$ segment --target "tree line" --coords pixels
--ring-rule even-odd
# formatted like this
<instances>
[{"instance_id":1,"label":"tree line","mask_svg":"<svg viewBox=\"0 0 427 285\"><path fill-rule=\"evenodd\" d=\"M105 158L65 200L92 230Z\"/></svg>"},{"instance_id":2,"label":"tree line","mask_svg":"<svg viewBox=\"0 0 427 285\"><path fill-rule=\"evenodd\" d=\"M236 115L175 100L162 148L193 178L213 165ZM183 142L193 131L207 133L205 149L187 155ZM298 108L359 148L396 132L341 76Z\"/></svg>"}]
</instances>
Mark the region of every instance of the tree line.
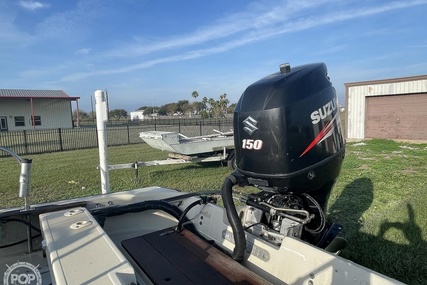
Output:
<instances>
[{"instance_id":1,"label":"tree line","mask_svg":"<svg viewBox=\"0 0 427 285\"><path fill-rule=\"evenodd\" d=\"M137 110L141 110L145 116L172 116L176 115L192 117L193 116L199 116L204 119L211 118L220 118L224 117L228 114L232 113L236 104L230 104L226 93L220 95L218 99L203 97L201 101L196 101L200 94L196 91L193 91L191 95L194 99L193 103L188 100L179 100L178 102L168 103L161 106L143 106L138 108ZM123 109L114 109L109 111L110 118L117 120L128 118L128 112ZM95 114L88 113L84 111L80 110L79 113L80 120L90 120L95 118ZM73 119L77 119L77 112L73 111Z\"/></svg>"}]
</instances>

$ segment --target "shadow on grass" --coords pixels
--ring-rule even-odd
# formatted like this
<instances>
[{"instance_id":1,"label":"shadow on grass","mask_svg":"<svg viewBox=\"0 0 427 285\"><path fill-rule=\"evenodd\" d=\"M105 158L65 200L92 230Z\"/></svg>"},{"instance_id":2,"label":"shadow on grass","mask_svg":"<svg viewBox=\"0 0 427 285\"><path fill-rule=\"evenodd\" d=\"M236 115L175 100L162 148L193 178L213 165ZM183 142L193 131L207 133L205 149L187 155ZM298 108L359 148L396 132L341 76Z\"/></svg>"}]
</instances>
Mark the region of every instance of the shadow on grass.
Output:
<instances>
[{"instance_id":1,"label":"shadow on grass","mask_svg":"<svg viewBox=\"0 0 427 285\"><path fill-rule=\"evenodd\" d=\"M177 164L165 165L169 167L156 168L152 171L151 172L151 173L155 173L158 175L165 175L169 173L176 175L182 175L178 172L185 171L194 171L207 170L205 171L214 170L220 168L227 169L231 174L232 170L228 168L226 164L222 164L221 162L200 162L198 163L189 163ZM227 176L224 176L224 180L225 178Z\"/></svg>"},{"instance_id":2,"label":"shadow on grass","mask_svg":"<svg viewBox=\"0 0 427 285\"><path fill-rule=\"evenodd\" d=\"M359 178L348 184L334 203L329 208L330 216L344 227L342 233L347 240L347 247L340 253L343 257L383 274L408 284L425 284L427 277L427 242L422 239L422 229L415 222L416 219L415 212L411 204L407 203L406 206L408 217L407 222L389 222L388 219L378 221L379 229L376 235L364 232L365 223L364 218L364 212L370 208L374 198L374 190L372 181L368 178ZM406 240L399 243L389 240L385 237L388 231L401 231ZM392 211L389 217L393 217Z\"/></svg>"},{"instance_id":3,"label":"shadow on grass","mask_svg":"<svg viewBox=\"0 0 427 285\"><path fill-rule=\"evenodd\" d=\"M133 187L159 186L184 191L194 192L195 191L205 191L202 189L220 189L225 179L232 170L225 166L221 166L221 162L207 162L203 163L192 163L171 165L142 167L137 170L130 170L124 174L133 182Z\"/></svg>"}]
</instances>

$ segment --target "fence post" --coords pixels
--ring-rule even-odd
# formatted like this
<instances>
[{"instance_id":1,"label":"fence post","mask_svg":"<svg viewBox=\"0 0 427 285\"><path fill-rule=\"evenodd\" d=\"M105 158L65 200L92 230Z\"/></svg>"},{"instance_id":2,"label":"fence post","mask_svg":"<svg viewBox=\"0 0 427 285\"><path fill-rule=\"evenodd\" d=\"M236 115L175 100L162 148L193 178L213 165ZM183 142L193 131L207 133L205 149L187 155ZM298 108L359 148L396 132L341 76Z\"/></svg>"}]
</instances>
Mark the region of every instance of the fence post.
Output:
<instances>
[{"instance_id":1,"label":"fence post","mask_svg":"<svg viewBox=\"0 0 427 285\"><path fill-rule=\"evenodd\" d=\"M127 126L127 130L128 140L128 144L130 144L130 129L128 124Z\"/></svg>"},{"instance_id":2,"label":"fence post","mask_svg":"<svg viewBox=\"0 0 427 285\"><path fill-rule=\"evenodd\" d=\"M60 149L62 151L63 151L63 147L62 134L61 128L58 128L59 139Z\"/></svg>"},{"instance_id":3,"label":"fence post","mask_svg":"<svg viewBox=\"0 0 427 285\"><path fill-rule=\"evenodd\" d=\"M178 133L181 133L181 123L179 118L178 123Z\"/></svg>"},{"instance_id":4,"label":"fence post","mask_svg":"<svg viewBox=\"0 0 427 285\"><path fill-rule=\"evenodd\" d=\"M27 139L26 130L23 130L24 140L24 144L25 154L26 154L30 153L28 151L28 144Z\"/></svg>"},{"instance_id":5,"label":"fence post","mask_svg":"<svg viewBox=\"0 0 427 285\"><path fill-rule=\"evenodd\" d=\"M202 121L200 121L199 124L199 128L200 136L202 136Z\"/></svg>"}]
</instances>

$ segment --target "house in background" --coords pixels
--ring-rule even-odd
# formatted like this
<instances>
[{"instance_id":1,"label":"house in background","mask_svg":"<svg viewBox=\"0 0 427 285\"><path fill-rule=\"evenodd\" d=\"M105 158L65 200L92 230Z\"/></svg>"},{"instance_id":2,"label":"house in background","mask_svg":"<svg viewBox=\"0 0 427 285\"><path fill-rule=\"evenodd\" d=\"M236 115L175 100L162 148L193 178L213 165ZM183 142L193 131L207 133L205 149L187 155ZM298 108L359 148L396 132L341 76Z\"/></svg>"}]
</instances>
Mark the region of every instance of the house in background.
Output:
<instances>
[{"instance_id":1,"label":"house in background","mask_svg":"<svg viewBox=\"0 0 427 285\"><path fill-rule=\"evenodd\" d=\"M79 97L71 97L61 90L32 90L10 89L0 89L0 131L17 131L43 129L68 128L73 128L72 109L72 101L76 101L76 109L79 113L78 104Z\"/></svg>"},{"instance_id":2,"label":"house in background","mask_svg":"<svg viewBox=\"0 0 427 285\"><path fill-rule=\"evenodd\" d=\"M132 122L133 121L144 120L144 110L138 110L136 111L130 112L130 117Z\"/></svg>"}]
</instances>

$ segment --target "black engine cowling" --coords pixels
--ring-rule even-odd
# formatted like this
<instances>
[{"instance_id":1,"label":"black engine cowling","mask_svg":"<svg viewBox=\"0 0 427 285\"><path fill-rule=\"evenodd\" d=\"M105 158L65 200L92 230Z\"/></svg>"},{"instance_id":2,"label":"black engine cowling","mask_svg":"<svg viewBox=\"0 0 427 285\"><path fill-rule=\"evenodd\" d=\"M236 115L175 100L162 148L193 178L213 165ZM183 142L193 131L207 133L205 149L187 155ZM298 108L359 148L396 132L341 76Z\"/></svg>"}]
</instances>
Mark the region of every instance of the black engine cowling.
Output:
<instances>
[{"instance_id":1,"label":"black engine cowling","mask_svg":"<svg viewBox=\"0 0 427 285\"><path fill-rule=\"evenodd\" d=\"M338 176L344 156L344 143L336 94L327 74L326 64L321 63L283 68L284 71L275 73L252 84L243 93L234 111L234 134L237 170L248 179L249 183L266 190L282 193L290 191L294 193L305 193L315 191L332 181Z\"/></svg>"},{"instance_id":2,"label":"black engine cowling","mask_svg":"<svg viewBox=\"0 0 427 285\"><path fill-rule=\"evenodd\" d=\"M234 110L234 138L237 168L224 182L222 193L227 214L232 227L236 245L233 256L236 260L242 260L246 246L243 224L248 231L272 242L279 243L286 236L297 237L324 248L339 232L340 226L327 223L325 213L326 204L333 186L339 174L344 157L345 147L336 92L331 83L324 63L315 63L292 68L287 64L281 65L280 71L255 82L244 91ZM235 184L257 186L262 192L248 195L246 202L249 207L245 216L241 221L231 196L232 188Z\"/></svg>"}]
</instances>

